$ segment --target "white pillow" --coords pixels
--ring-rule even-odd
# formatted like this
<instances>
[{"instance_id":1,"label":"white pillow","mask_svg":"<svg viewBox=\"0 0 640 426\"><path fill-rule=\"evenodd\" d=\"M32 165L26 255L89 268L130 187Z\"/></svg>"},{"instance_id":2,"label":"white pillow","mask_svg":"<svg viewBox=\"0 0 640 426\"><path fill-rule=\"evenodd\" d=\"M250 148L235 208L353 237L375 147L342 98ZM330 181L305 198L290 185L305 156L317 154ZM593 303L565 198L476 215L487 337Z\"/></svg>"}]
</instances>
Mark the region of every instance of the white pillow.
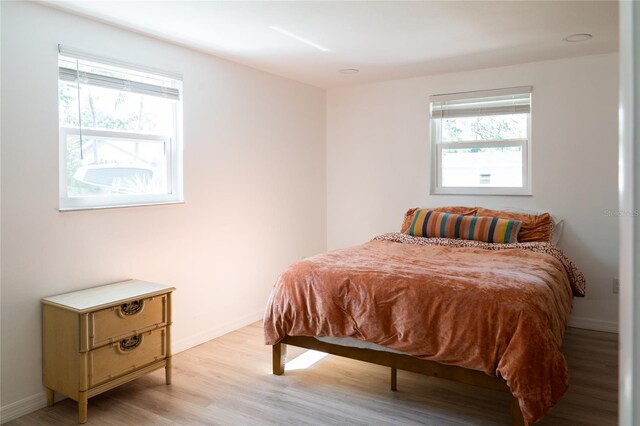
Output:
<instances>
[{"instance_id":1,"label":"white pillow","mask_svg":"<svg viewBox=\"0 0 640 426\"><path fill-rule=\"evenodd\" d=\"M563 230L564 224L564 220L552 215L552 219L554 223L554 225L552 233L551 242L552 244L557 246L561 238Z\"/></svg>"}]
</instances>

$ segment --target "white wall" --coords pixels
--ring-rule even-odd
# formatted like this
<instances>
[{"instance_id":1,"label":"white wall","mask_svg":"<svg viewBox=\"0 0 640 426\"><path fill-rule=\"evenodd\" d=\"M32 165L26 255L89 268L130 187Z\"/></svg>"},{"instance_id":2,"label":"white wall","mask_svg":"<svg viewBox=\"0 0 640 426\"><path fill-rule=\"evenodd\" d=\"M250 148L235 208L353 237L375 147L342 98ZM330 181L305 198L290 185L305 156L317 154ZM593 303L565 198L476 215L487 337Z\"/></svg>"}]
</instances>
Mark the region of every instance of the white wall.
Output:
<instances>
[{"instance_id":1,"label":"white wall","mask_svg":"<svg viewBox=\"0 0 640 426\"><path fill-rule=\"evenodd\" d=\"M617 108L618 54L609 54L394 81L330 90L327 94L327 191L328 249L364 242L381 233L398 231L405 211L411 207L422 206L463 205L493 207L517 207L540 211L549 211L567 220L560 247L582 268L587 280L587 296L574 302L573 324L607 330L617 329L617 295L612 294L612 278L617 275L618 245L618 218L606 215L617 210ZM434 94L518 86L533 85L532 129L533 196L429 196L430 182L428 96Z\"/></svg>"},{"instance_id":2,"label":"white wall","mask_svg":"<svg viewBox=\"0 0 640 426\"><path fill-rule=\"evenodd\" d=\"M1 392L2 415L14 414L24 407L42 406L40 297L134 277L176 286L174 313L174 340L176 349L184 349L260 318L276 276L292 260L326 250L325 91L28 2L1 2L2 161ZM57 43L97 52L102 55L184 73L184 175L186 204L59 213L58 208Z\"/></svg>"}]
</instances>

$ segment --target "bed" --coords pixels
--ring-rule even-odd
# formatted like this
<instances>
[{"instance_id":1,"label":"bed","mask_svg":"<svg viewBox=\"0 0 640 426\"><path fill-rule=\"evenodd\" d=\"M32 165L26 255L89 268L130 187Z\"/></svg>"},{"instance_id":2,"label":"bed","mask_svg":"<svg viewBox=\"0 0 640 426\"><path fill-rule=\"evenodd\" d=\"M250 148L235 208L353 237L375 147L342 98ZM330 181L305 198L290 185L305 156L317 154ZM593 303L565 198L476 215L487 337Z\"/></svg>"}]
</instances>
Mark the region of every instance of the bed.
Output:
<instances>
[{"instance_id":1,"label":"bed","mask_svg":"<svg viewBox=\"0 0 640 426\"><path fill-rule=\"evenodd\" d=\"M569 376L561 345L574 297L584 295L584 278L572 261L550 242L530 241L501 244L459 239L422 237L409 235L405 232L380 235L362 245L320 254L291 265L279 278L269 299L264 322L265 343L273 346L273 374L283 374L287 345L294 345L391 367L391 388L395 390L397 368L511 393L514 398L512 414L514 424L531 424L542 418L567 390Z\"/></svg>"}]
</instances>

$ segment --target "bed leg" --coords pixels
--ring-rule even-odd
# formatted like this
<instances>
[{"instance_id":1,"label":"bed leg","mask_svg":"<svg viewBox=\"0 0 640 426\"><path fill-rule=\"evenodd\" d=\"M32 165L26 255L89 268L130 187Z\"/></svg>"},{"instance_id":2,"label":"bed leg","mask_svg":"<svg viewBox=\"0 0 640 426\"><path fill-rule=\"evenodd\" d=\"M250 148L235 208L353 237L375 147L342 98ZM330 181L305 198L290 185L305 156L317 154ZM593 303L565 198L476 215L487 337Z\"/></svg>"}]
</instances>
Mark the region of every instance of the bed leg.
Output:
<instances>
[{"instance_id":1,"label":"bed leg","mask_svg":"<svg viewBox=\"0 0 640 426\"><path fill-rule=\"evenodd\" d=\"M519 402L517 398L513 397L511 403L512 426L524 426L525 424L523 416L520 407Z\"/></svg>"},{"instance_id":2,"label":"bed leg","mask_svg":"<svg viewBox=\"0 0 640 426\"><path fill-rule=\"evenodd\" d=\"M283 343L276 343L272 348L272 367L274 375L281 375L285 372L286 354L287 346Z\"/></svg>"},{"instance_id":3,"label":"bed leg","mask_svg":"<svg viewBox=\"0 0 640 426\"><path fill-rule=\"evenodd\" d=\"M397 368L393 367L391 367L391 390L393 391L397 391Z\"/></svg>"}]
</instances>

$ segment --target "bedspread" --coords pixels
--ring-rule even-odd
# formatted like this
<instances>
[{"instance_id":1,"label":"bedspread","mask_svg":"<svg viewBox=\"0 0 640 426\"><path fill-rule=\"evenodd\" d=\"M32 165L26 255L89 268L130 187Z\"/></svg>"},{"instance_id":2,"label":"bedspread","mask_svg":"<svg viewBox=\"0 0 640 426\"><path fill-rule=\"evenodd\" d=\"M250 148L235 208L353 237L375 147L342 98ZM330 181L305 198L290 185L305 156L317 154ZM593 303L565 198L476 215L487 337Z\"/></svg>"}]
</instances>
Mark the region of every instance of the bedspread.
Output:
<instances>
[{"instance_id":1,"label":"bedspread","mask_svg":"<svg viewBox=\"0 0 640 426\"><path fill-rule=\"evenodd\" d=\"M567 364L560 349L572 303L572 293L584 294L583 276L559 250L547 243L491 244L485 246L440 239L417 238L399 234L386 234L362 245L320 254L295 263L282 273L274 287L265 313L264 330L266 344L276 344L286 335L351 337L385 346L420 358L463 367L503 377L519 402L526 423L530 424L540 419L558 400L568 388Z\"/></svg>"}]
</instances>

